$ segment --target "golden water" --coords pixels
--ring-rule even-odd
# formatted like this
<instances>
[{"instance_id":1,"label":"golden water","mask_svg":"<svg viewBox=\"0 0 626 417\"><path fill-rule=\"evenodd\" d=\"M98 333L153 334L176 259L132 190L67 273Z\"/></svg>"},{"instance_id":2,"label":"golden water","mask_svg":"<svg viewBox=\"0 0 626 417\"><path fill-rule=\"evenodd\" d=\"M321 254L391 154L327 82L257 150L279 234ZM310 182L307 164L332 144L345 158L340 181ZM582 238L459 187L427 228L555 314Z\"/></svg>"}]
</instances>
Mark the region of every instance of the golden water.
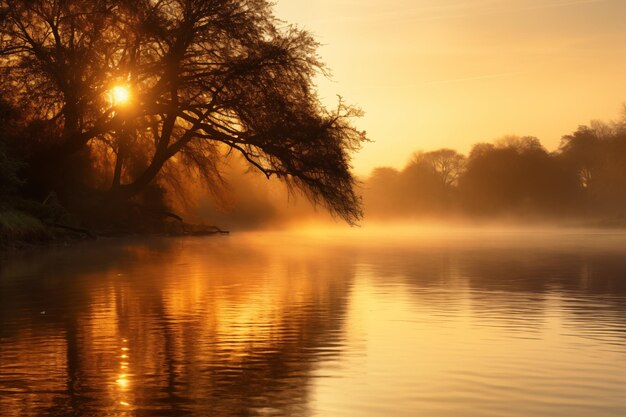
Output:
<instances>
[{"instance_id":1,"label":"golden water","mask_svg":"<svg viewBox=\"0 0 626 417\"><path fill-rule=\"evenodd\" d=\"M469 234L461 236L335 236L263 234L244 234L222 237L99 242L4 257L0 269L0 412L2 416L382 416L585 416L626 416L626 235L582 232L569 234Z\"/></svg>"}]
</instances>

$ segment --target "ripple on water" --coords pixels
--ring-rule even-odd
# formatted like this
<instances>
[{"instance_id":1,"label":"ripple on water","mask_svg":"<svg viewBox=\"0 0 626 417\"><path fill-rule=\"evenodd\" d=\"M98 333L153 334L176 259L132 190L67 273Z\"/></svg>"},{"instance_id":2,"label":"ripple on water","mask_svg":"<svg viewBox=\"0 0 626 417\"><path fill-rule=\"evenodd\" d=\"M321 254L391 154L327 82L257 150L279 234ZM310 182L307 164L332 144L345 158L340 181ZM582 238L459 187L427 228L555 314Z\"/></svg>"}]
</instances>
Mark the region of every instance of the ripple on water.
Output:
<instances>
[{"instance_id":1,"label":"ripple on water","mask_svg":"<svg viewBox=\"0 0 626 417\"><path fill-rule=\"evenodd\" d=\"M54 250L9 261L0 270L0 407L4 416L73 415L170 416L390 416L626 416L626 250L592 251L582 244L551 247L500 243L497 248L472 246L470 240L447 245L401 241L388 248L356 244L244 235L225 239L193 239L106 243Z\"/></svg>"}]
</instances>

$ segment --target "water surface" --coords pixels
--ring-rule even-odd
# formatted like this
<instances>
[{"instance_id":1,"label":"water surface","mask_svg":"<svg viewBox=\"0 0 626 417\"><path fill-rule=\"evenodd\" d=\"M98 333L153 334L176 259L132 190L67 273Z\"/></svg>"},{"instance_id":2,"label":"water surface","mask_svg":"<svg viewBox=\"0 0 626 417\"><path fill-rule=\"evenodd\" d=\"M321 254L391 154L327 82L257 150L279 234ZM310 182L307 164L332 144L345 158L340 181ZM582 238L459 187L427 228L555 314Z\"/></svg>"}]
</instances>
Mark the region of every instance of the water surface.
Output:
<instances>
[{"instance_id":1,"label":"water surface","mask_svg":"<svg viewBox=\"0 0 626 417\"><path fill-rule=\"evenodd\" d=\"M626 235L591 231L566 233L493 233L428 236L407 234L397 237L242 234L225 237L112 241L5 256L0 265L0 408L3 416L455 416L626 416Z\"/></svg>"}]
</instances>

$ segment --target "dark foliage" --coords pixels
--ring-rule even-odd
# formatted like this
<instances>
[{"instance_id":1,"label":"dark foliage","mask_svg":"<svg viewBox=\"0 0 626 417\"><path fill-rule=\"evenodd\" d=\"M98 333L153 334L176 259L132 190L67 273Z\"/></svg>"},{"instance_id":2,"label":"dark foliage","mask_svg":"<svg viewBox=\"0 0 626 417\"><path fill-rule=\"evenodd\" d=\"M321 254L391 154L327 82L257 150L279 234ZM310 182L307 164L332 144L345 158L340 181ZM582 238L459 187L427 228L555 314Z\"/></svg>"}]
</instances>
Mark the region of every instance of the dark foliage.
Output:
<instances>
[{"instance_id":1,"label":"dark foliage","mask_svg":"<svg viewBox=\"0 0 626 417\"><path fill-rule=\"evenodd\" d=\"M250 165L270 177L275 176L305 192L313 202L324 204L331 212L354 224L361 216L359 199L353 191L354 179L350 172L350 153L358 148L366 136L351 125L351 119L361 114L341 101L335 110L324 109L314 92L313 77L326 71L316 54L317 44L308 33L280 22L272 15L271 4L263 0L140 0L131 2L118 0L0 0L0 93L14 106L27 109L28 122L39 126L40 135L29 140L27 178L32 193L41 196L54 189L65 202L86 195L84 190L97 190L99 196L122 201L136 198L154 186L178 189L185 181L204 180L209 188L218 191L221 180L220 165L227 152L241 153ZM111 90L118 85L130 90L130 103L121 103L111 99Z\"/></svg>"},{"instance_id":2,"label":"dark foliage","mask_svg":"<svg viewBox=\"0 0 626 417\"><path fill-rule=\"evenodd\" d=\"M607 219L621 224L626 217L626 118L623 122L605 124L596 122L589 126L581 126L575 133L563 137L559 150L553 153L547 152L536 137L505 137L494 144L482 143L475 145L467 158L448 149L426 153L417 153L404 170L399 171L388 168L377 168L366 182L364 197L366 212L373 217L432 217L468 215L472 217L514 217L523 218L538 217L554 219L583 218L599 220Z\"/></svg>"},{"instance_id":3,"label":"dark foliage","mask_svg":"<svg viewBox=\"0 0 626 417\"><path fill-rule=\"evenodd\" d=\"M15 137L16 125L19 119L18 114L7 103L0 101L0 198L6 199L14 194L22 184L18 174L23 165L15 155Z\"/></svg>"}]
</instances>

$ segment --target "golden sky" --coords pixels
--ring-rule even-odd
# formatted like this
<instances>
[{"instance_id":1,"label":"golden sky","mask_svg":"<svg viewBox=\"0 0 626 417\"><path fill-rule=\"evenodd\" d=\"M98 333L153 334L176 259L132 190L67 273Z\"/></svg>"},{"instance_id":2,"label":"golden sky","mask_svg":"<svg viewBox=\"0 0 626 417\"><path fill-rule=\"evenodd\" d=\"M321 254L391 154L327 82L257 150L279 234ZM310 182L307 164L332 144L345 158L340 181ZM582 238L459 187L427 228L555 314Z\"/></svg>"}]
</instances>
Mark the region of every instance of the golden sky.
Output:
<instances>
[{"instance_id":1,"label":"golden sky","mask_svg":"<svg viewBox=\"0 0 626 417\"><path fill-rule=\"evenodd\" d=\"M275 10L278 17L310 30L322 44L320 55L333 72L332 81L320 81L320 93L330 104L339 93L350 103L360 106L367 114L356 124L367 131L374 143L367 144L353 160L356 174L366 174L376 166L403 167L413 151L451 147L466 153L473 143L492 140L508 134L538 136L549 150L556 149L561 136L594 119L614 119L619 116L622 103L626 102L626 0L279 0Z\"/></svg>"}]
</instances>

